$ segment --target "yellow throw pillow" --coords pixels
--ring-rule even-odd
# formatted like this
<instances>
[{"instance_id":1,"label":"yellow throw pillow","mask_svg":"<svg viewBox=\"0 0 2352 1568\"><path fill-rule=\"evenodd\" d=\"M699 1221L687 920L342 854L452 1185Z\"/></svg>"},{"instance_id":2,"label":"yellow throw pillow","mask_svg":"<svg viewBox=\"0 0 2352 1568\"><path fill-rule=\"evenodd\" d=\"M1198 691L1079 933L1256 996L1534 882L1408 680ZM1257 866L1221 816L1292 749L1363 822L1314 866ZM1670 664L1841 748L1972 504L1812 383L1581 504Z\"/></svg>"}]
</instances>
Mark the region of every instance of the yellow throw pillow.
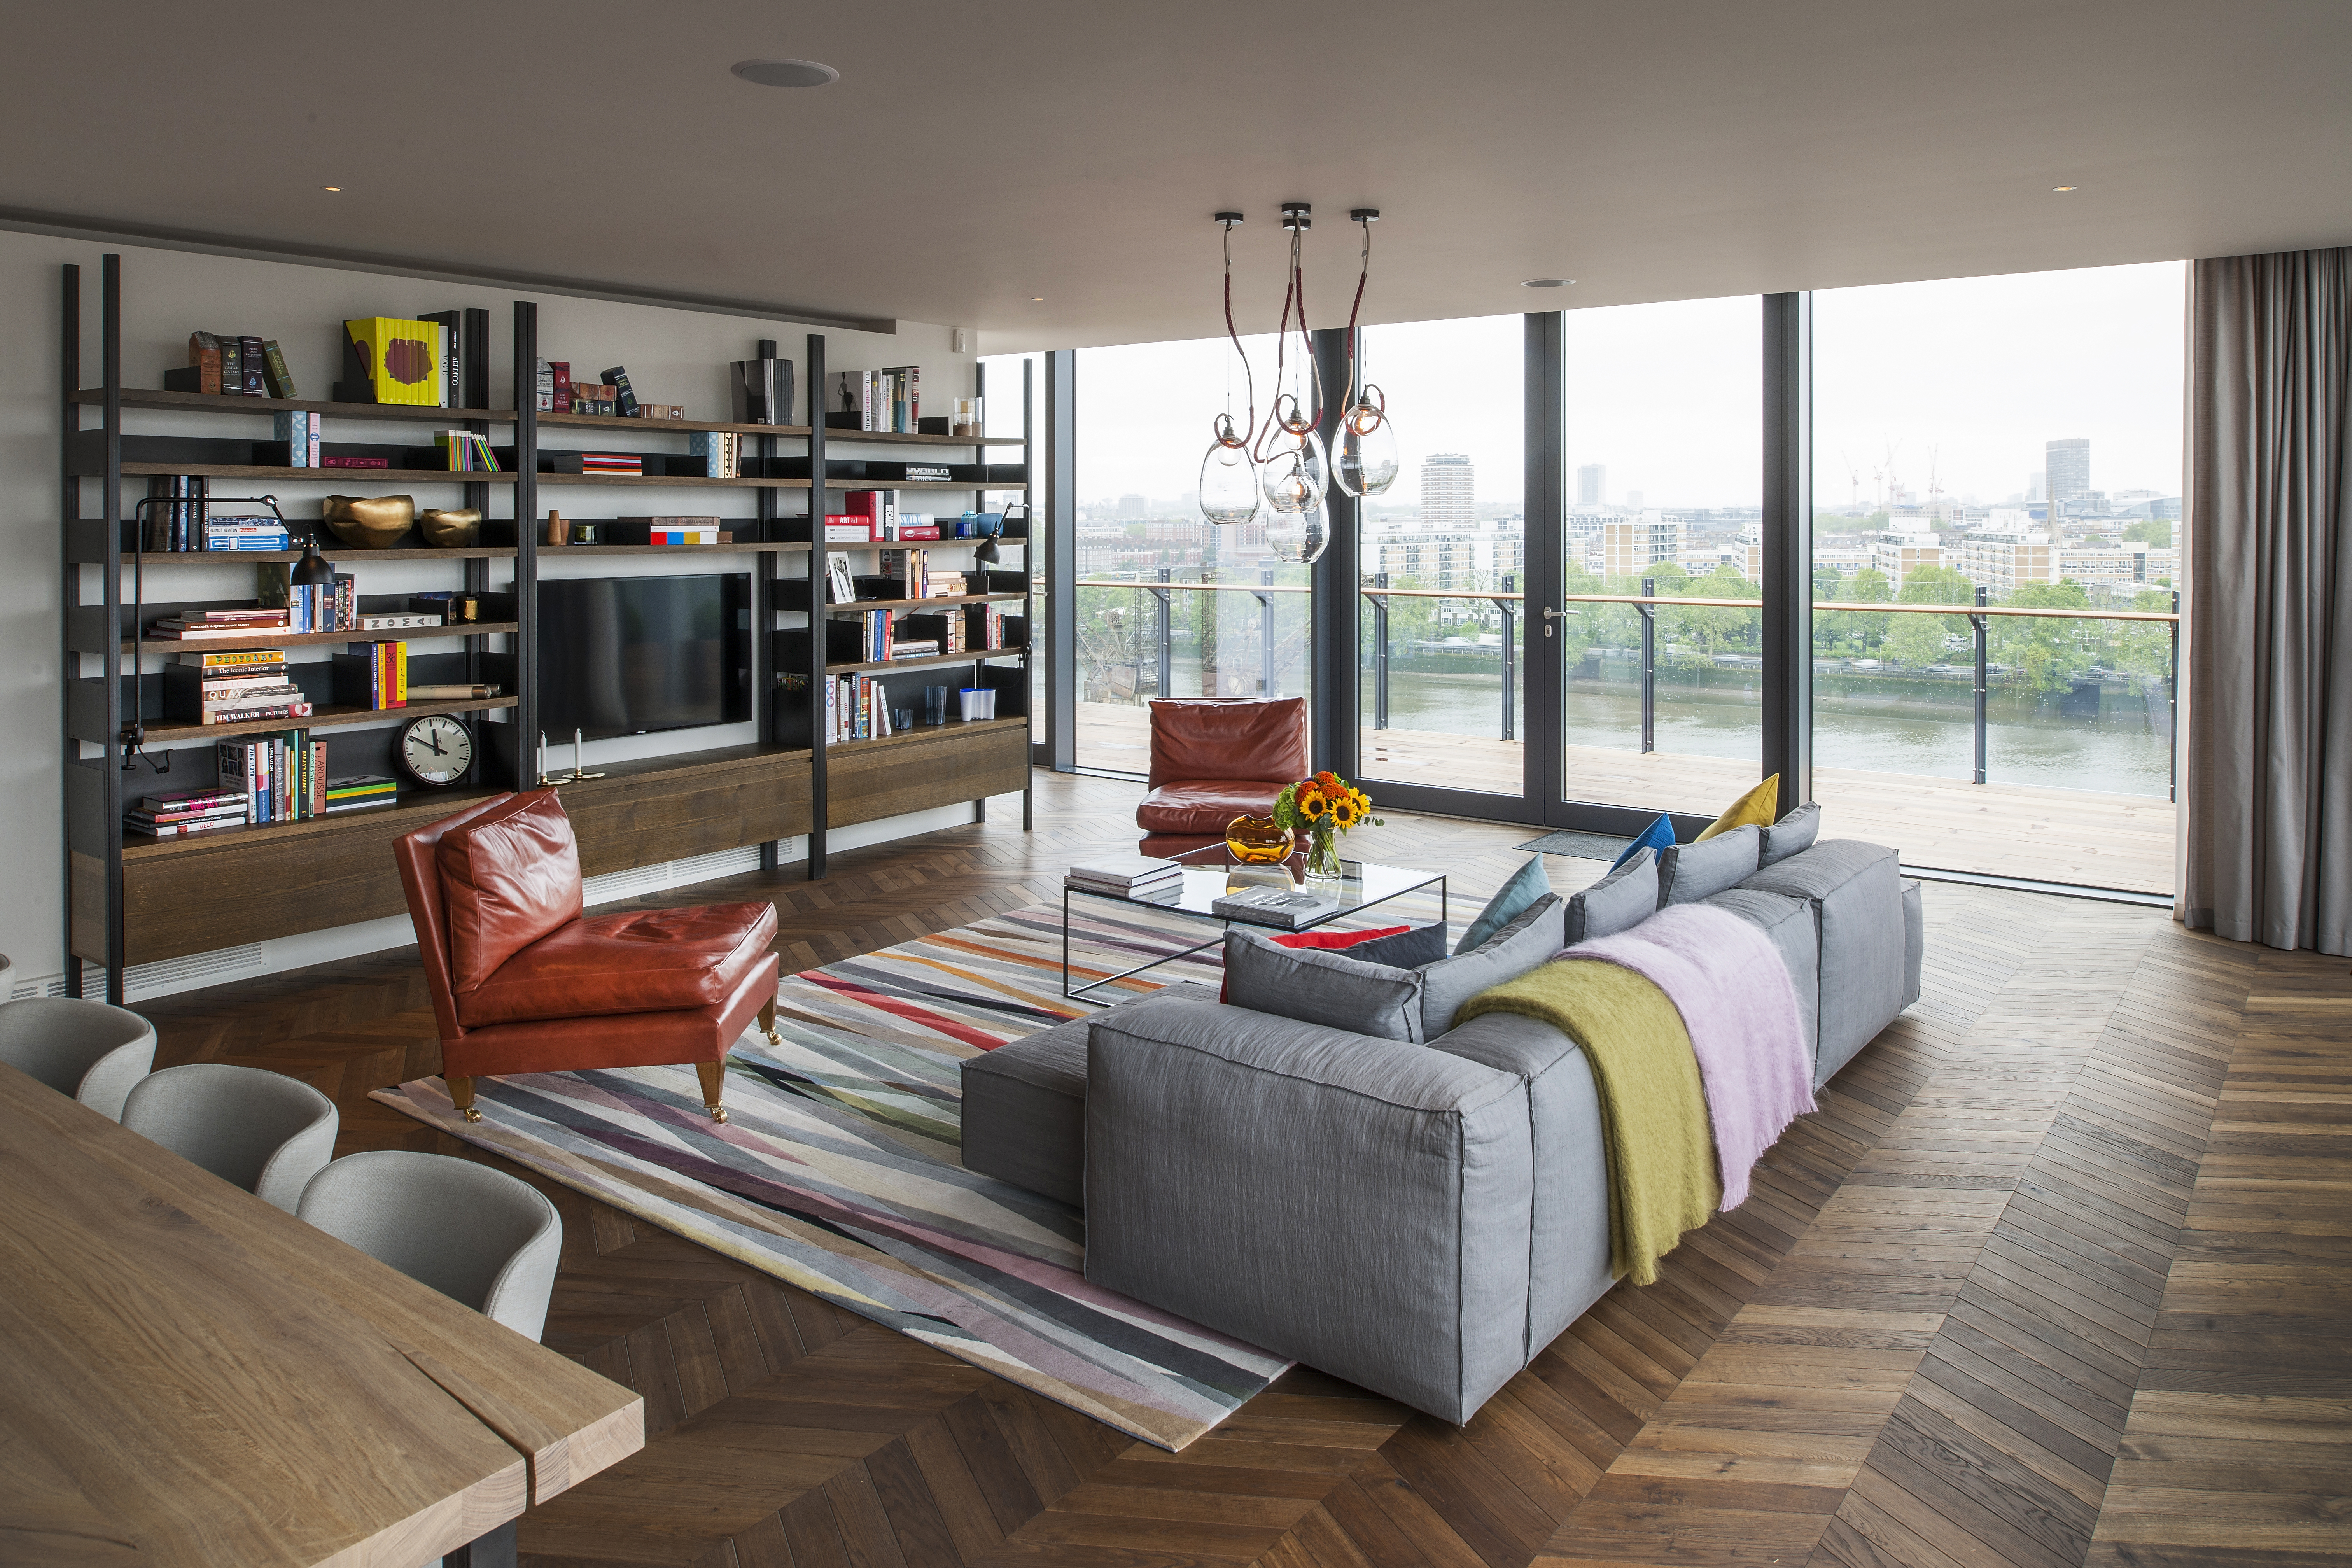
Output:
<instances>
[{"instance_id":1,"label":"yellow throw pillow","mask_svg":"<svg viewBox=\"0 0 2352 1568\"><path fill-rule=\"evenodd\" d=\"M1696 837L1698 842L1745 826L1769 826L1778 820L1778 773L1765 779L1745 794Z\"/></svg>"}]
</instances>

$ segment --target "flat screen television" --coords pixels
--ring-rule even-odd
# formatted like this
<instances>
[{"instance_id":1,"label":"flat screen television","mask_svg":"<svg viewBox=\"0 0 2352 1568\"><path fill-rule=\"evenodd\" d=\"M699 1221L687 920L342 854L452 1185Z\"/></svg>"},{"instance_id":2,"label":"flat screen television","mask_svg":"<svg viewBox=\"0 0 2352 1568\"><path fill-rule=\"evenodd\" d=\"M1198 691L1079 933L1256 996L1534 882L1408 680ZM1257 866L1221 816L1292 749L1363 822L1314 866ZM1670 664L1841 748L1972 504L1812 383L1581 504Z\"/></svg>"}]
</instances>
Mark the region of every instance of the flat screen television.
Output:
<instances>
[{"instance_id":1,"label":"flat screen television","mask_svg":"<svg viewBox=\"0 0 2352 1568\"><path fill-rule=\"evenodd\" d=\"M751 719L750 578L746 574L542 581L539 585L538 670L540 725L552 743L568 742L576 730L592 739L746 721Z\"/></svg>"}]
</instances>

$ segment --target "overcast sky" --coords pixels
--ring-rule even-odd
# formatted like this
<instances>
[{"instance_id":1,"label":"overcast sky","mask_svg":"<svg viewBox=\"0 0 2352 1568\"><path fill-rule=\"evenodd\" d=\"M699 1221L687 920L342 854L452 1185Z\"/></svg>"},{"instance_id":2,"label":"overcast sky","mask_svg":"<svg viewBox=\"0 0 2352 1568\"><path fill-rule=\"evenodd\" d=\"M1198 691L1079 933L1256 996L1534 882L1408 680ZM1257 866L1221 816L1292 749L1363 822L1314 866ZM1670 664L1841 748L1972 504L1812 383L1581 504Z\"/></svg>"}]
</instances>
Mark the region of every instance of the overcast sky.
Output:
<instances>
[{"instance_id":1,"label":"overcast sky","mask_svg":"<svg viewBox=\"0 0 2352 1568\"><path fill-rule=\"evenodd\" d=\"M1843 507L1856 469L1865 501L1891 447L1895 474L1925 499L1931 466L1947 494L1993 503L2023 490L2050 438L2089 437L2095 489L2179 491L2184 266L2168 263L1823 291L1815 294L1815 490L1822 507ZM1638 489L1649 506L1755 505L1760 498L1760 301L1748 298L1568 311L1568 468L1603 463L1611 502ZM1380 327L1365 331L1366 374L1385 389L1404 465L1388 502L1416 502L1420 463L1431 452L1467 452L1476 464L1479 500L1517 501L1521 491L1521 318L1514 316ZM1245 413L1243 384L1223 339L1079 351L1077 361L1077 491L1083 502L1134 492L1162 499L1192 492L1217 412ZM1258 374L1261 418L1271 396L1272 339L1244 336ZM1334 302L1350 291L1309 271L1310 289Z\"/></svg>"}]
</instances>

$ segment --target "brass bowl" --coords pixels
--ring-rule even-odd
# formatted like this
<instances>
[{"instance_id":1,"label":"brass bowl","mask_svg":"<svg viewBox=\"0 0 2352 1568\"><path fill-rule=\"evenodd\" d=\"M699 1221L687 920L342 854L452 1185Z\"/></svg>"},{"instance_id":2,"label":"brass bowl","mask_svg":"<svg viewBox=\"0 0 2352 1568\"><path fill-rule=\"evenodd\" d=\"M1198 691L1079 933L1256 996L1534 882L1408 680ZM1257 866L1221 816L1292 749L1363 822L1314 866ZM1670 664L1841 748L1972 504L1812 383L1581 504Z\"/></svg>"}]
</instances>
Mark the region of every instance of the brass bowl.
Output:
<instances>
[{"instance_id":1,"label":"brass bowl","mask_svg":"<svg viewBox=\"0 0 2352 1568\"><path fill-rule=\"evenodd\" d=\"M416 510L413 496L402 495L359 497L331 495L324 499L323 516L328 528L344 543L361 548L389 549L409 531L415 520Z\"/></svg>"},{"instance_id":2,"label":"brass bowl","mask_svg":"<svg viewBox=\"0 0 2352 1568\"><path fill-rule=\"evenodd\" d=\"M1226 830L1226 847L1235 862L1247 865L1274 865L1286 861L1294 850L1293 831L1277 826L1270 816L1255 816L1244 814L1233 819Z\"/></svg>"},{"instance_id":3,"label":"brass bowl","mask_svg":"<svg viewBox=\"0 0 2352 1568\"><path fill-rule=\"evenodd\" d=\"M468 508L446 510L428 509L418 514L418 526L427 544L438 548L468 548L478 542L483 514L478 510Z\"/></svg>"}]
</instances>

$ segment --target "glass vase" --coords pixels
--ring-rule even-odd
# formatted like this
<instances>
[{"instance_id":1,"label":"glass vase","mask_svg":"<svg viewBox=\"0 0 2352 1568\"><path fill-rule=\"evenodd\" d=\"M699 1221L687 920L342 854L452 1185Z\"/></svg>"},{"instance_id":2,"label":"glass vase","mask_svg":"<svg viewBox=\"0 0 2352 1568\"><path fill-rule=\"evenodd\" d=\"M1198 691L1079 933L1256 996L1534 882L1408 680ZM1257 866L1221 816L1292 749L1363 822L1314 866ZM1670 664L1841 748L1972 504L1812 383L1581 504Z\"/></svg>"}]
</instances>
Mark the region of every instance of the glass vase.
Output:
<instances>
[{"instance_id":1,"label":"glass vase","mask_svg":"<svg viewBox=\"0 0 2352 1568\"><path fill-rule=\"evenodd\" d=\"M1338 849L1336 832L1328 826L1312 830L1307 858L1306 878L1309 885L1337 883L1344 877Z\"/></svg>"}]
</instances>

